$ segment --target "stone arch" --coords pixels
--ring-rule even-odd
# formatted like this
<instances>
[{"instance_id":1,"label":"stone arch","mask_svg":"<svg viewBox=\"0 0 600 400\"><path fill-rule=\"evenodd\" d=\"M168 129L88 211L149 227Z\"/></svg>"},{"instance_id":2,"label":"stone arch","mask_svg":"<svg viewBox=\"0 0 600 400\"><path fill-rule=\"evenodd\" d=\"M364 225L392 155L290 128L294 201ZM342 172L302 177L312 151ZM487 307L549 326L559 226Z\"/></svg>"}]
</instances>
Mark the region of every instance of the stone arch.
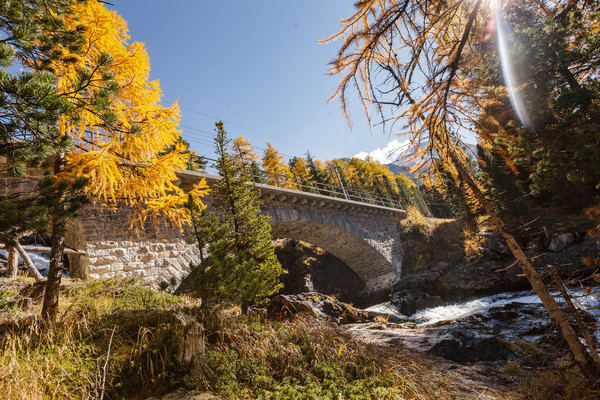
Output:
<instances>
[{"instance_id":1,"label":"stone arch","mask_svg":"<svg viewBox=\"0 0 600 400\"><path fill-rule=\"evenodd\" d=\"M378 290L381 281L389 279L390 275L395 275L395 270L390 262L379 252L365 240L347 231L325 223L305 220L272 222L272 231L273 237L288 238L299 240L313 244L328 252L346 264L366 285L366 291Z\"/></svg>"}]
</instances>

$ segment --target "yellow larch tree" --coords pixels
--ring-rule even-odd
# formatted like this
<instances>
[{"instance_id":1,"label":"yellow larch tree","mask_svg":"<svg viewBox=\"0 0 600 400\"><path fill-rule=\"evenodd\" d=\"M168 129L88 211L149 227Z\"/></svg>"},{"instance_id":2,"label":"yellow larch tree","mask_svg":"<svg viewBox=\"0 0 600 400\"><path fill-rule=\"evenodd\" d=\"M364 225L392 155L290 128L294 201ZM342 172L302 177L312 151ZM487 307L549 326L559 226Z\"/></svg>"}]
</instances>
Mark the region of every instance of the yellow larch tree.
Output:
<instances>
[{"instance_id":1,"label":"yellow larch tree","mask_svg":"<svg viewBox=\"0 0 600 400\"><path fill-rule=\"evenodd\" d=\"M289 166L290 164L290 172L297 178L301 180L305 180L309 178L310 173L306 159L302 157L293 157L290 161Z\"/></svg>"},{"instance_id":2,"label":"yellow larch tree","mask_svg":"<svg viewBox=\"0 0 600 400\"><path fill-rule=\"evenodd\" d=\"M558 326L578 366L592 385L599 386L600 358L593 342L582 343L567 318L504 221L494 208L489 194L475 177L477 171L469 164L468 155L460 140L466 130L477 135L480 91L470 73L474 64L472 55L480 53L482 40L492 19L492 12L499 2L452 0L445 2L431 2L423 0L366 0L356 2L353 14L341 21L342 28L323 42L342 41L338 54L330 64L330 74L340 76L338 88L332 97L341 100L343 110L349 122L348 99L349 89L355 89L367 118L372 125L370 111L373 107L385 121L401 121L405 128L399 133L407 136L411 145L404 153L408 161L418 161L417 169L423 167L434 173L432 159L439 159L455 180L464 182L467 193L473 200L473 207L489 216L489 221L502 235L534 291ZM531 2L539 5L538 13L549 9L556 18L566 17L575 6L594 7L593 2L579 2L572 0L558 0L550 2ZM563 69L568 81L573 79L568 67Z\"/></svg>"},{"instance_id":3,"label":"yellow larch tree","mask_svg":"<svg viewBox=\"0 0 600 400\"><path fill-rule=\"evenodd\" d=\"M232 155L236 163L241 167L246 170L250 169L251 165L259 161L259 155L254 151L255 147L251 145L250 141L246 139L242 136L238 136L240 137L235 138L231 146Z\"/></svg>"},{"instance_id":4,"label":"yellow larch tree","mask_svg":"<svg viewBox=\"0 0 600 400\"><path fill-rule=\"evenodd\" d=\"M112 208L124 203L133 210L132 227L140 228L150 216L154 223L163 222L181 227L189 221L189 215L182 209L188 195L175 184L178 170L185 169L189 157L180 139L179 123L180 113L177 103L167 107L161 105L162 95L158 81L149 81L150 66L148 55L142 43L129 43L127 24L117 13L109 10L99 1L91 0L85 3L76 3L72 17L66 20L68 29L84 25L86 44L84 53L72 55L78 59L74 64L58 63L53 66L58 79L58 91L73 103L73 111L59 120L59 130L71 143L70 151L57 155L54 168L57 180L73 182L83 177L87 179L87 184L83 189L88 196L105 207ZM49 322L55 319L58 303L58 289L62 272L62 258L66 220L55 218L52 224L53 235L50 268L42 314ZM98 113L90 103L103 96L108 103L106 112ZM191 195L198 198L207 192L206 183L202 182L193 188Z\"/></svg>"},{"instance_id":5,"label":"yellow larch tree","mask_svg":"<svg viewBox=\"0 0 600 400\"><path fill-rule=\"evenodd\" d=\"M266 142L267 147L264 152L261 162L262 168L266 172L267 184L290 188L294 187L291 183L291 174L288 165L284 162L283 158L275 147L270 142Z\"/></svg>"}]
</instances>

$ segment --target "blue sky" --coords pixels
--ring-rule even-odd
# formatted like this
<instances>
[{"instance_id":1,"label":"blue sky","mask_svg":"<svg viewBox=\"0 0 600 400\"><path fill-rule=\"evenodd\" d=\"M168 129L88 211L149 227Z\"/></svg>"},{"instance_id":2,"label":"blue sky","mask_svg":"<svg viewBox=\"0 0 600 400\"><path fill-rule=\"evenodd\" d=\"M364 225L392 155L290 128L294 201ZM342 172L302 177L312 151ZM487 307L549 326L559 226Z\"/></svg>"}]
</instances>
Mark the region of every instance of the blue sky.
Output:
<instances>
[{"instance_id":1,"label":"blue sky","mask_svg":"<svg viewBox=\"0 0 600 400\"><path fill-rule=\"evenodd\" d=\"M242 135L250 140L260 152L268 140L286 156L302 155L308 150L318 159L346 157L388 147L388 142L395 139L377 127L371 133L358 102L351 102L352 130L347 125L338 100L325 104L335 90L339 78L327 76L328 62L334 58L341 42L324 45L316 43L339 30L341 19L351 15L354 1L338 0L264 0L260 1L224 0L217 1L197 0L113 0L111 7L126 19L133 41L144 42L150 55L152 79L160 79L165 104L178 100L182 109L182 134L201 155L213 155L212 137L215 120L222 119L231 138Z\"/></svg>"}]
</instances>

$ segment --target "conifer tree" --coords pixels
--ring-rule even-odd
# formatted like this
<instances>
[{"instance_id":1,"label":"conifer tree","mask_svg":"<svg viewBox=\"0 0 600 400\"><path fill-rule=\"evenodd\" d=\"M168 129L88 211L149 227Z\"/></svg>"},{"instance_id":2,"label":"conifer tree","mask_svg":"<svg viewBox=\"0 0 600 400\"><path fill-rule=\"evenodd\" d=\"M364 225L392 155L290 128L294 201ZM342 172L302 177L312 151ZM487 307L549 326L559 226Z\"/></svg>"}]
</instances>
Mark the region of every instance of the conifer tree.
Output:
<instances>
[{"instance_id":1,"label":"conifer tree","mask_svg":"<svg viewBox=\"0 0 600 400\"><path fill-rule=\"evenodd\" d=\"M251 169L251 164L259 161L259 156L254 151L255 147L251 145L250 140L245 139L242 135L233 140L233 144L231 146L232 156L238 165L245 169Z\"/></svg>"},{"instance_id":2,"label":"conifer tree","mask_svg":"<svg viewBox=\"0 0 600 400\"><path fill-rule=\"evenodd\" d=\"M218 215L218 221L223 230L212 236L212 240L209 244L209 258L210 270L205 276L210 298L229 301L240 304L245 314L249 304L263 301L270 295L278 291L281 286L279 279L282 269L275 255L267 217L260 215L259 202L254 188L248 184L249 178L228 152L229 144L222 122L218 122L216 126L217 135L215 141L218 159L216 166L221 178L212 188L212 194L216 200L212 203ZM211 229L217 231L212 222Z\"/></svg>"},{"instance_id":3,"label":"conifer tree","mask_svg":"<svg viewBox=\"0 0 600 400\"><path fill-rule=\"evenodd\" d=\"M308 169L308 164L305 158L301 157L294 156L294 157L288 161L290 171L297 181L303 188L309 185L308 178L309 180L310 173Z\"/></svg>"},{"instance_id":4,"label":"conifer tree","mask_svg":"<svg viewBox=\"0 0 600 400\"><path fill-rule=\"evenodd\" d=\"M24 57L22 61L24 66L34 71L40 68L52 72L54 91L64 106L48 132L41 132L44 137L57 137L66 145L52 149L54 161L52 170L48 171L52 179L52 197L46 197L52 237L49 273L41 315L51 323L56 316L60 283L63 270L63 250L67 223L81 205L82 195L86 195L110 208L124 202L133 209L132 226L139 227L150 217L156 223L159 219L180 227L190 220L182 209L188 195L175 184L178 169L185 168L190 155L180 137L177 127L180 118L177 104L167 108L160 104L161 94L158 82L149 81L149 59L141 43L128 44L127 23L115 13L110 11L99 0L90 0L85 2L70 2L69 13L65 14L57 28L61 35L78 38L79 42L52 42L37 48L36 58ZM40 43L45 43L55 34L42 28ZM193 189L192 195L200 197L207 191L201 183ZM54 9L48 9L49 25L54 24ZM37 5L43 9L49 2L41 1ZM52 57L59 53L64 57ZM85 52L77 50L85 47Z\"/></svg>"},{"instance_id":5,"label":"conifer tree","mask_svg":"<svg viewBox=\"0 0 600 400\"><path fill-rule=\"evenodd\" d=\"M48 213L55 212L72 213L83 200L80 195L71 195L81 189L84 179L73 180L73 185L57 185L49 174L38 183L39 178L26 175L29 167L46 168L48 157L68 149L69 143L57 127L60 116L72 113L74 106L57 91L57 79L53 64L72 65L75 61L72 54L79 52L84 42L84 28L80 26L67 26L65 19L70 17L75 0L24 0L19 1L2 1L0 5L0 154L4 159L0 171L19 178L19 188L11 188L8 196L0 197L0 241L7 245L16 246L36 280L43 280L18 242L19 237L28 232L42 232L48 228ZM92 97L92 104L99 97Z\"/></svg>"},{"instance_id":6,"label":"conifer tree","mask_svg":"<svg viewBox=\"0 0 600 400\"><path fill-rule=\"evenodd\" d=\"M312 156L308 150L306 156L306 162L309 173L309 180L315 183L312 185L315 186L315 192L321 193L323 186L321 185L329 185L333 184L333 180L329 172L325 168L323 164L320 160L315 160Z\"/></svg>"},{"instance_id":7,"label":"conifer tree","mask_svg":"<svg viewBox=\"0 0 600 400\"><path fill-rule=\"evenodd\" d=\"M292 188L294 187L288 182L290 175L288 164L284 162L283 158L275 147L269 142L267 142L267 147L264 152L262 160L262 166L267 175L267 184L283 187Z\"/></svg>"},{"instance_id":8,"label":"conifer tree","mask_svg":"<svg viewBox=\"0 0 600 400\"><path fill-rule=\"evenodd\" d=\"M189 240L197 245L200 258L197 264L190 263L191 271L189 280L197 294L202 300L202 306L206 307L214 297L214 294L217 281L215 271L211 272L209 257L210 245L215 242L221 239L227 231L226 226L221 224L216 215L200 202L193 196L189 196L185 206L186 210L189 212L191 223L191 235Z\"/></svg>"}]
</instances>

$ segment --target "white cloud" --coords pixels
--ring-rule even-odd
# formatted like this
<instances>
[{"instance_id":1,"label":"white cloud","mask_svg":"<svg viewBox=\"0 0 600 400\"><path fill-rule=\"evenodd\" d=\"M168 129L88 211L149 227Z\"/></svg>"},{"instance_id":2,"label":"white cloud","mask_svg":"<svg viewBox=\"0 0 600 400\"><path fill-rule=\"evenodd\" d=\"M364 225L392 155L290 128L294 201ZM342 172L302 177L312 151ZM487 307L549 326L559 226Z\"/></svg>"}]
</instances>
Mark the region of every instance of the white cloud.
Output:
<instances>
[{"instance_id":1,"label":"white cloud","mask_svg":"<svg viewBox=\"0 0 600 400\"><path fill-rule=\"evenodd\" d=\"M387 143L386 147L375 149L369 152L362 151L354 155L355 158L364 159L368 156L379 162L383 164L387 164L391 162L396 160L406 150L406 146L408 141L402 141L395 139Z\"/></svg>"}]
</instances>

